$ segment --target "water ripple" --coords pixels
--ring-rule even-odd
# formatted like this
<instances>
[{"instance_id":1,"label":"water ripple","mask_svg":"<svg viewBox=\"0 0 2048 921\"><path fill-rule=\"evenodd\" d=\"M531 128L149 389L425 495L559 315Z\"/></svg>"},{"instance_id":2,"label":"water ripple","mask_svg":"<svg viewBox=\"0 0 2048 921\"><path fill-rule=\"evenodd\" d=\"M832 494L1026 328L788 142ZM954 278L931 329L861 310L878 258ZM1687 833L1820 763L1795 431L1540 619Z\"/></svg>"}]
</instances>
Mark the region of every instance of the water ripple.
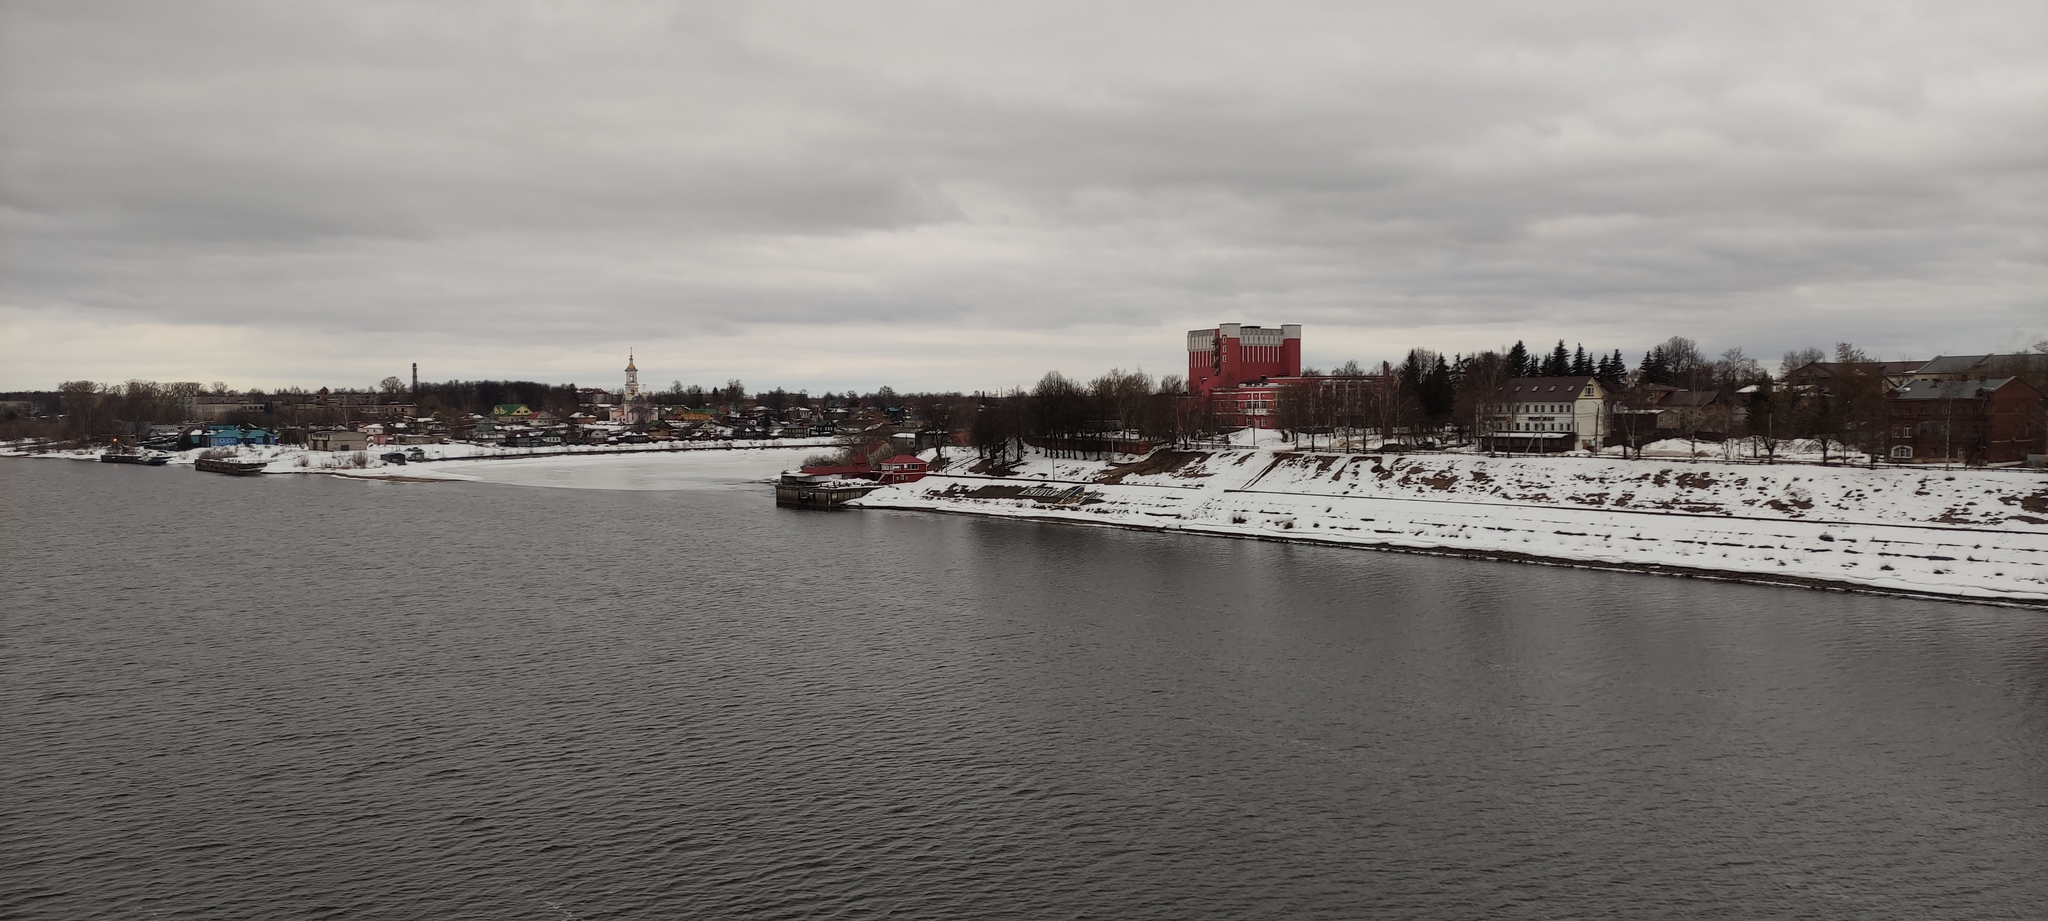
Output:
<instances>
[{"instance_id":1,"label":"water ripple","mask_svg":"<svg viewBox=\"0 0 2048 921\"><path fill-rule=\"evenodd\" d=\"M733 482L637 476L687 489L636 492L233 478L48 462L0 463L0 559L7 559L4 646L0 915L23 918L1320 917L2035 917L2048 898L2048 621L2033 613L1745 586L937 516L781 513Z\"/></svg>"}]
</instances>

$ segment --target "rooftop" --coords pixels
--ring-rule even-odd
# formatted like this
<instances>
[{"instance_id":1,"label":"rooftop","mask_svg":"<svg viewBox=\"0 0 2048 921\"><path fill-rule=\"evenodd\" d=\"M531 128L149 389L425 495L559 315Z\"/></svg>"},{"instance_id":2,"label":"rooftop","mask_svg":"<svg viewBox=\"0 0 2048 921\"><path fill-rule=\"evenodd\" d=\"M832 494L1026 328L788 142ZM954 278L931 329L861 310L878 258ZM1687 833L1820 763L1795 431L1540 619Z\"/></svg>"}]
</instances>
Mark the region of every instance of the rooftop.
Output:
<instances>
[{"instance_id":1,"label":"rooftop","mask_svg":"<svg viewBox=\"0 0 2048 921\"><path fill-rule=\"evenodd\" d=\"M2000 365L2040 359L2027 353L1939 356L1923 365L1916 371L1920 374L1963 374L1989 371Z\"/></svg>"},{"instance_id":2,"label":"rooftop","mask_svg":"<svg viewBox=\"0 0 2048 921\"><path fill-rule=\"evenodd\" d=\"M1509 396L1543 399L1559 399L1574 396L1589 383L1594 383L1598 380L1591 376L1516 378L1505 383L1499 392Z\"/></svg>"},{"instance_id":3,"label":"rooftop","mask_svg":"<svg viewBox=\"0 0 2048 921\"><path fill-rule=\"evenodd\" d=\"M1982 380L1942 381L1917 380L1896 392L1895 398L1901 400L1927 400L1972 399L1988 395L2014 382L2016 378L2003 378Z\"/></svg>"}]
</instances>

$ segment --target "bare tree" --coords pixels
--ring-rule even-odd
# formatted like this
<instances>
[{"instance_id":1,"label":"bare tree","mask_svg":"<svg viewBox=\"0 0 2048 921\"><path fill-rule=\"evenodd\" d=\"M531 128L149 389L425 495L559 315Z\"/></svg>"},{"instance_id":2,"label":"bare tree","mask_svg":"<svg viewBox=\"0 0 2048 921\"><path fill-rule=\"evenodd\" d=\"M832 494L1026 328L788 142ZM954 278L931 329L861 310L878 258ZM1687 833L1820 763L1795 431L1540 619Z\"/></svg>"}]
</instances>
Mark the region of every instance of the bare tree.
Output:
<instances>
[{"instance_id":1,"label":"bare tree","mask_svg":"<svg viewBox=\"0 0 2048 921\"><path fill-rule=\"evenodd\" d=\"M1125 372L1114 368L1090 383L1089 392L1098 407L1114 416L1120 431L1131 431L1138 428L1154 388L1153 380L1142 371Z\"/></svg>"},{"instance_id":2,"label":"bare tree","mask_svg":"<svg viewBox=\"0 0 2048 921\"><path fill-rule=\"evenodd\" d=\"M1693 390L1705 389L1710 386L1712 367L1693 339L1681 336L1673 336L1660 345L1671 378L1680 386Z\"/></svg>"},{"instance_id":3,"label":"bare tree","mask_svg":"<svg viewBox=\"0 0 2048 921\"><path fill-rule=\"evenodd\" d=\"M1478 434L1489 418L1496 414L1498 409L1494 402L1499 392L1514 375L1504 354L1489 349L1465 359L1462 380L1456 392L1453 407L1453 420L1468 432Z\"/></svg>"},{"instance_id":4,"label":"bare tree","mask_svg":"<svg viewBox=\"0 0 2048 921\"><path fill-rule=\"evenodd\" d=\"M1315 394L1320 388L1300 383L1291 383L1279 387L1274 401L1273 414L1274 427L1289 441L1297 441L1299 435L1312 426L1313 404Z\"/></svg>"},{"instance_id":5,"label":"bare tree","mask_svg":"<svg viewBox=\"0 0 2048 921\"><path fill-rule=\"evenodd\" d=\"M1825 361L1826 357L1825 352L1813 346L1785 352L1781 361L1779 375L1781 379L1795 371L1814 363Z\"/></svg>"},{"instance_id":6,"label":"bare tree","mask_svg":"<svg viewBox=\"0 0 2048 921\"><path fill-rule=\"evenodd\" d=\"M1844 446L1853 445L1864 452L1873 467L1877 458L1888 451L1890 431L1887 392L1882 366L1861 350L1845 342L1836 345L1836 364L1828 386L1829 393L1816 398L1831 403L1832 439Z\"/></svg>"},{"instance_id":7,"label":"bare tree","mask_svg":"<svg viewBox=\"0 0 2048 921\"><path fill-rule=\"evenodd\" d=\"M1651 392L1638 381L1620 391L1615 411L1611 413L1611 428L1621 438L1625 456L1631 454L1640 460L1642 445L1655 434L1656 414L1652 407Z\"/></svg>"},{"instance_id":8,"label":"bare tree","mask_svg":"<svg viewBox=\"0 0 2048 921\"><path fill-rule=\"evenodd\" d=\"M1010 463L1012 453L1020 461L1023 457L1023 439L1028 398L1020 389L981 398L969 429L971 439L980 455L993 467L1001 467Z\"/></svg>"},{"instance_id":9,"label":"bare tree","mask_svg":"<svg viewBox=\"0 0 2048 921\"><path fill-rule=\"evenodd\" d=\"M1752 458L1760 452L1775 456L1775 412L1778 393L1775 382L1766 372L1749 392L1740 395L1740 404L1743 408L1743 428L1739 431L1731 430L1725 445L1733 445L1742 440L1748 441ZM1733 448L1723 454L1730 460L1734 459Z\"/></svg>"},{"instance_id":10,"label":"bare tree","mask_svg":"<svg viewBox=\"0 0 2048 921\"><path fill-rule=\"evenodd\" d=\"M1053 455L1078 454L1078 439L1088 420L1088 393L1079 385L1059 372L1051 371L1041 378L1031 394L1028 430L1048 439Z\"/></svg>"},{"instance_id":11,"label":"bare tree","mask_svg":"<svg viewBox=\"0 0 2048 921\"><path fill-rule=\"evenodd\" d=\"M936 436L937 458L943 458L946 444L950 437L961 398L956 394L925 394L914 398L913 404L921 422L923 430Z\"/></svg>"},{"instance_id":12,"label":"bare tree","mask_svg":"<svg viewBox=\"0 0 2048 921\"><path fill-rule=\"evenodd\" d=\"M1713 389L1727 399L1743 388L1756 383L1766 376L1759 362L1747 356L1741 347L1726 349L1712 364Z\"/></svg>"},{"instance_id":13,"label":"bare tree","mask_svg":"<svg viewBox=\"0 0 2048 921\"><path fill-rule=\"evenodd\" d=\"M1220 428L1211 400L1206 395L1170 396L1170 405L1173 418L1172 429L1179 444L1185 445L1198 441L1206 441L1216 436Z\"/></svg>"}]
</instances>

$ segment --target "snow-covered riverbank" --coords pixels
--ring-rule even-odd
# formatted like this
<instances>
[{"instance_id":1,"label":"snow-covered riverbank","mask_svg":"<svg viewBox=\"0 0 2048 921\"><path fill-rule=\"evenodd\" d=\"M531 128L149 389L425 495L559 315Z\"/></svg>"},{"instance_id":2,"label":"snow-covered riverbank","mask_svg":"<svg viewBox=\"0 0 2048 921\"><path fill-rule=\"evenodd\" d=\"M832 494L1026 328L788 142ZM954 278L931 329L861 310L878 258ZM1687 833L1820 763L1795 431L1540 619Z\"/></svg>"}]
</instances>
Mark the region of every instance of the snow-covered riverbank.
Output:
<instances>
[{"instance_id":1,"label":"snow-covered riverbank","mask_svg":"<svg viewBox=\"0 0 2048 921\"><path fill-rule=\"evenodd\" d=\"M2048 606L2048 479L2029 471L1785 466L1572 457L1491 458L1471 455L1318 455L1260 451L1161 453L1136 464L1031 458L1004 478L956 471L880 490L857 502L858 506L939 511L1671 572ZM1080 487L1079 504L1056 504L1058 489L1028 489L1035 486Z\"/></svg>"},{"instance_id":2,"label":"snow-covered riverbank","mask_svg":"<svg viewBox=\"0 0 2048 921\"><path fill-rule=\"evenodd\" d=\"M816 451L830 448L835 440L828 438L804 439L674 442L628 445L575 445L532 447L509 447L463 443L432 444L413 446L376 446L367 451L311 451L296 445L261 446L169 452L170 466L191 466L206 451L227 451L229 460L266 461L265 474L307 473L383 479L467 479L459 464L439 464L444 461L488 461L547 458L572 458L700 452L774 451L787 455L787 466L795 466L804 456L803 450ZM97 461L103 449L97 448L36 452L17 447L0 451L0 456ZM383 461L381 454L412 452L416 447L424 459L401 464Z\"/></svg>"}]
</instances>

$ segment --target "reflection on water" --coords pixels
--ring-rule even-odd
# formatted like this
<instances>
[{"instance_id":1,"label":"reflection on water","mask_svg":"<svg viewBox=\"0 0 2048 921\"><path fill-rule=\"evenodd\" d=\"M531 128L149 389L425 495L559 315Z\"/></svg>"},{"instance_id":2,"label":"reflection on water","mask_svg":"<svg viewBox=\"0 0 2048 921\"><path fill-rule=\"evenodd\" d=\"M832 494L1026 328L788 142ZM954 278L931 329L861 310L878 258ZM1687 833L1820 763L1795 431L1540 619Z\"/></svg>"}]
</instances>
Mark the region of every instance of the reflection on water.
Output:
<instances>
[{"instance_id":1,"label":"reflection on water","mask_svg":"<svg viewBox=\"0 0 2048 921\"><path fill-rule=\"evenodd\" d=\"M2041 756L2048 748L2048 621L2033 612L1324 548L894 512L782 512L739 471L686 473L650 457L617 467L607 489L519 489L493 483L391 484L42 462L0 463L0 551L9 562L4 645L7 808L0 812L1 913L13 917L843 917L2030 917L2048 897ZM540 486L547 464L531 460L491 479Z\"/></svg>"}]
</instances>

